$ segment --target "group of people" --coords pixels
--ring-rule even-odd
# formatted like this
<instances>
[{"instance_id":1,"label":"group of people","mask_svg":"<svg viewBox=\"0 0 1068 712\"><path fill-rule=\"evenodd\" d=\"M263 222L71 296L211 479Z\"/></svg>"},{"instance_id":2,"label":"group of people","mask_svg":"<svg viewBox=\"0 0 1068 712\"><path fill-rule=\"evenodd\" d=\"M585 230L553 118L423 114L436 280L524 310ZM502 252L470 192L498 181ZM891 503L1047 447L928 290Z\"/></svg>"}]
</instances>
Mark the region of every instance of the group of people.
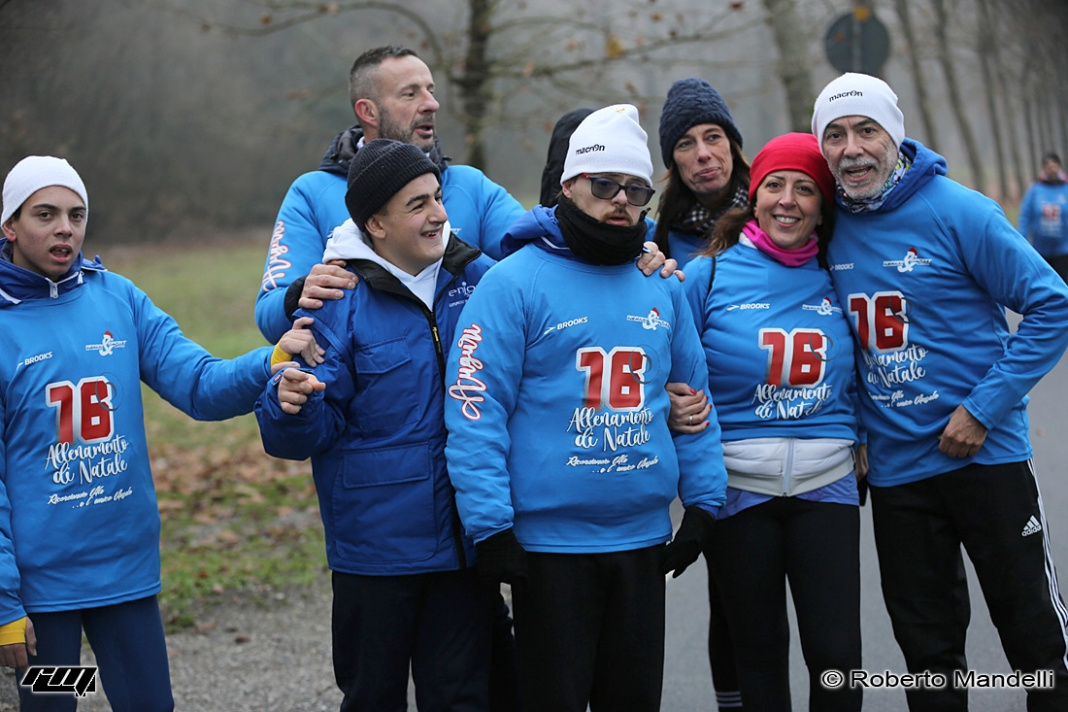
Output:
<instances>
[{"instance_id":1,"label":"group of people","mask_svg":"<svg viewBox=\"0 0 1068 712\"><path fill-rule=\"evenodd\" d=\"M312 461L333 584L333 666L344 709L404 710L410 674L420 711L658 710L664 678L665 575L679 576L703 554L708 568L710 665L719 709L790 710L786 581L790 584L810 685L809 710L860 710L862 689L821 685L822 671L861 669L859 509L869 485L884 598L909 672L964 670L969 604L960 546L970 554L1011 667L1023 671L1052 670L1056 685L1028 693L1028 710L1063 710L1068 702L1068 612L1059 595L1028 438L1027 393L1068 347L1068 285L1056 274L1055 247L1039 256L991 200L947 178L945 160L907 136L895 93L877 77L848 73L829 83L815 101L811 132L774 137L748 162L727 102L706 80L675 81L660 116L659 143L667 175L658 182L637 110L627 103L572 112L553 131L540 204L529 211L477 169L448 163L437 140L433 75L415 52L390 45L361 54L350 72L350 98L358 123L337 136L318 169L295 180L277 218L254 316L270 348L224 362L196 347L134 285L81 256L89 199L77 173L61 158L29 157L11 169L3 188L0 305L9 316L18 362L0 370L4 452L0 483L0 663L12 667L78 665L82 629L97 656L101 682L114 710L173 710L159 610L159 523L145 448L139 379L196 418L222 418L255 410L268 454ZM950 686L907 691L910 710L967 709L967 691ZM1021 214L1021 231L1050 242L1054 197L1041 194L1041 219ZM23 710L73 710L76 698L22 689ZM669 507L678 498L684 515L674 532ZM1011 336L1004 309L1023 317ZM1058 159L1047 183L1065 183ZM501 597L501 583L511 587L512 611ZM647 213L662 183L656 218Z\"/></svg>"}]
</instances>

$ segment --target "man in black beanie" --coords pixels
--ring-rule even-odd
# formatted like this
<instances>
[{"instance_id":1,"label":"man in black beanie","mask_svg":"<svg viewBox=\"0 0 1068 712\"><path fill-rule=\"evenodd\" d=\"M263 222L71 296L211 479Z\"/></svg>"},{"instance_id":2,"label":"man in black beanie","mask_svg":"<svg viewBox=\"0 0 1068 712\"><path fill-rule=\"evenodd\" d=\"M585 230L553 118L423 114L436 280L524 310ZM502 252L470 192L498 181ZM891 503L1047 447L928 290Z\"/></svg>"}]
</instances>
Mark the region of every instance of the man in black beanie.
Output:
<instances>
[{"instance_id":1,"label":"man in black beanie","mask_svg":"<svg viewBox=\"0 0 1068 712\"><path fill-rule=\"evenodd\" d=\"M327 301L314 314L313 334L326 351L322 365L287 370L269 384L256 408L266 452L296 461L311 457L333 583L333 659L336 682L344 694L341 710L405 710L410 669L419 711L483 712L489 708L490 633L497 588L479 580L473 568L475 549L460 527L453 490L446 473L442 344L451 343L460 311L492 261L452 234L442 202L439 169L418 147L399 141L379 139L366 143L353 160L348 173L345 203L351 218L333 233L326 249L331 258L346 260L346 269L360 277L341 299Z\"/></svg>"}]
</instances>

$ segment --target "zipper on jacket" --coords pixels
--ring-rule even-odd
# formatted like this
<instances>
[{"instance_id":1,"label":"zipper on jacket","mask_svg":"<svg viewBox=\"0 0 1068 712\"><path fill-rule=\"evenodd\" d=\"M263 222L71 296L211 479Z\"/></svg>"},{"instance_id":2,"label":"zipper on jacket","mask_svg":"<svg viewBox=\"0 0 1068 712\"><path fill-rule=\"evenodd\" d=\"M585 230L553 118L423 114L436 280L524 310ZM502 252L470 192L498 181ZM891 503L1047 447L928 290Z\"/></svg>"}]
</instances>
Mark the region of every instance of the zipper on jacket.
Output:
<instances>
[{"instance_id":1,"label":"zipper on jacket","mask_svg":"<svg viewBox=\"0 0 1068 712\"><path fill-rule=\"evenodd\" d=\"M421 300L417 300L421 307L430 327L434 343L439 369L439 376L443 394L446 393L446 383L445 379L446 363L435 314ZM455 500L455 492L453 498L452 524L454 544L456 548L461 569L467 569L468 567L463 539L463 530ZM445 294L445 290L458 278L454 273L453 279L448 281L442 290L441 294Z\"/></svg>"},{"instance_id":2,"label":"zipper on jacket","mask_svg":"<svg viewBox=\"0 0 1068 712\"><path fill-rule=\"evenodd\" d=\"M434 311L400 283L398 279L375 263L370 262L374 269L386 277L385 283L379 282L377 288L382 289L414 303L421 309L431 331L438 363L439 378L443 393L447 391L445 378L446 362ZM474 248L465 259L447 267L443 262L442 266L452 277L435 296L433 302L435 306L446 293L448 288L461 276L464 270L483 253ZM463 543L463 530L454 495L452 523L454 546L456 547L460 569L469 568Z\"/></svg>"}]
</instances>

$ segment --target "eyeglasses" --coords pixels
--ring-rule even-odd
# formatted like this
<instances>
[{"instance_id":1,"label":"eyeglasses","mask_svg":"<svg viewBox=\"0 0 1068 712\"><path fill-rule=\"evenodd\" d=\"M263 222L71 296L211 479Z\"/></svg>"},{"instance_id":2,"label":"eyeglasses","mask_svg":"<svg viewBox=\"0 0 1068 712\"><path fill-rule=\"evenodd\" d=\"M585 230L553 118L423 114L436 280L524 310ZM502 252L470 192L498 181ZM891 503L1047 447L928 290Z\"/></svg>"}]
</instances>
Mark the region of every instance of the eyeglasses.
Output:
<instances>
[{"instance_id":1,"label":"eyeglasses","mask_svg":"<svg viewBox=\"0 0 1068 712\"><path fill-rule=\"evenodd\" d=\"M652 188L641 184L624 185L607 178L592 176L587 173L581 173L580 176L588 179L591 184L591 193L599 199L612 200L621 190L625 191L627 200L629 204L639 207L647 205L656 191Z\"/></svg>"}]
</instances>

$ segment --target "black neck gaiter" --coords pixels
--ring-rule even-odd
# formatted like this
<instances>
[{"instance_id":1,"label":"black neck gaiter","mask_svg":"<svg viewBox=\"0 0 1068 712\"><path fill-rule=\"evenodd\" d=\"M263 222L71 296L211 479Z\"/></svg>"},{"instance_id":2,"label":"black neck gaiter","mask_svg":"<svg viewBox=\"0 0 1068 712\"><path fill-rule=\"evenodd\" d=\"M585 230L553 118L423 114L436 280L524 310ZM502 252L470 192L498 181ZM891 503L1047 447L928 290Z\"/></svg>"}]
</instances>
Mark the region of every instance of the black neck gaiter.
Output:
<instances>
[{"instance_id":1,"label":"black neck gaiter","mask_svg":"<svg viewBox=\"0 0 1068 712\"><path fill-rule=\"evenodd\" d=\"M644 210L635 226L618 226L599 222L581 210L569 199L562 197L556 209L556 215L565 244L578 257L584 261L597 265L620 265L637 259L641 254L647 231Z\"/></svg>"}]
</instances>

